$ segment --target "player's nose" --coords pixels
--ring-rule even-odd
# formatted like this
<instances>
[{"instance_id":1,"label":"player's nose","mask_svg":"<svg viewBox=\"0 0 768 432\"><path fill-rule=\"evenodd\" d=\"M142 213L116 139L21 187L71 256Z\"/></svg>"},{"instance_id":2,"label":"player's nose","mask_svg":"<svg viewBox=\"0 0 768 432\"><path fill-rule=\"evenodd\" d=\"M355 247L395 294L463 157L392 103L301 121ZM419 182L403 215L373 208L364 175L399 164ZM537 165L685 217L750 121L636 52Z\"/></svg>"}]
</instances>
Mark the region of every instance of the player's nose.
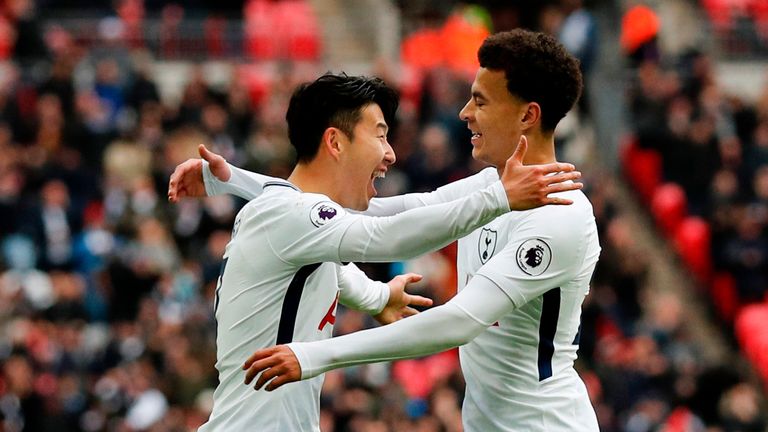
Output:
<instances>
[{"instance_id":1,"label":"player's nose","mask_svg":"<svg viewBox=\"0 0 768 432\"><path fill-rule=\"evenodd\" d=\"M396 159L396 156L394 150L387 140L385 146L384 160L387 165L391 165L395 163Z\"/></svg>"},{"instance_id":2,"label":"player's nose","mask_svg":"<svg viewBox=\"0 0 768 432\"><path fill-rule=\"evenodd\" d=\"M471 119L472 110L471 108L472 102L471 98L460 111L459 114L460 119L463 121L469 122Z\"/></svg>"}]
</instances>

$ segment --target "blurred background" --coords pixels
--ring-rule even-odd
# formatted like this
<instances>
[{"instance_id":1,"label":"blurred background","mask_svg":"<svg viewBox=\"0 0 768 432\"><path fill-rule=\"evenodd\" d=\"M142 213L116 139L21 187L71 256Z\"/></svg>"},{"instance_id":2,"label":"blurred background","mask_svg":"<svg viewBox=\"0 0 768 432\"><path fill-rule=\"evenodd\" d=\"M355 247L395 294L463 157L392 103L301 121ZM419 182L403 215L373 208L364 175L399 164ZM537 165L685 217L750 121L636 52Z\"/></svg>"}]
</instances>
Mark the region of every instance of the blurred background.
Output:
<instances>
[{"instance_id":1,"label":"blurred background","mask_svg":"<svg viewBox=\"0 0 768 432\"><path fill-rule=\"evenodd\" d=\"M380 196L429 190L483 168L471 159L468 130L456 115L468 97L480 42L491 32L523 27L552 33L579 58L587 81L584 97L557 129L558 159L578 165L598 221L603 252L584 308L578 369L587 386L603 431L726 432L768 430L768 329L768 0L547 1L357 0L191 0L0 0L0 431L193 431L208 418L216 382L212 297L220 263L234 217L244 201L228 196L170 204L165 199L169 175L177 164L196 155L196 144L204 143L236 165L276 176L287 177L294 161L283 118L293 87L328 70L380 76L402 93L399 120L389 138L399 159L379 188ZM455 350L425 358L328 372L321 400L323 431L461 431L460 408L464 387ZM409 262L362 266L370 276L385 281L404 271L421 272L426 279L412 290L444 302L455 291L455 245ZM337 335L376 325L368 316L340 309Z\"/></svg>"}]
</instances>

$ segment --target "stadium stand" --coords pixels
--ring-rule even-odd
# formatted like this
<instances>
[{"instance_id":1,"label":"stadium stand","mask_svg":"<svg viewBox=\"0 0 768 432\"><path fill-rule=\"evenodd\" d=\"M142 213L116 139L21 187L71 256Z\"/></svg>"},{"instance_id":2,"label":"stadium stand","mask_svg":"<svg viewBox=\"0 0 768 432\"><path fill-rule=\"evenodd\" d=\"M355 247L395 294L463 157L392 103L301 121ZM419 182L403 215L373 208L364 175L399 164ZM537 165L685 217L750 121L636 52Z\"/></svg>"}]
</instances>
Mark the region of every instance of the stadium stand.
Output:
<instances>
[{"instance_id":1,"label":"stadium stand","mask_svg":"<svg viewBox=\"0 0 768 432\"><path fill-rule=\"evenodd\" d=\"M710 56L693 50L675 59L663 54L657 58L647 58L634 69L634 84L630 86L633 132L624 154L624 174L641 199L653 196L651 212L663 235L672 242L683 263L709 295L718 317L728 328L733 327L739 346L763 381L762 388L767 388L764 332L755 325L764 315L767 302L765 223L761 172L764 168L762 129L766 121L765 101L768 89L755 90L752 101L724 93L719 87ZM735 53L747 53L747 59L762 53L758 44L746 52L728 42L744 24L736 21L743 18L757 21L761 2L702 1L712 26L718 32L729 32L728 37L717 35L726 59ZM649 159L662 166L661 182L656 169L644 168L654 180L648 180L638 173Z\"/></svg>"}]
</instances>

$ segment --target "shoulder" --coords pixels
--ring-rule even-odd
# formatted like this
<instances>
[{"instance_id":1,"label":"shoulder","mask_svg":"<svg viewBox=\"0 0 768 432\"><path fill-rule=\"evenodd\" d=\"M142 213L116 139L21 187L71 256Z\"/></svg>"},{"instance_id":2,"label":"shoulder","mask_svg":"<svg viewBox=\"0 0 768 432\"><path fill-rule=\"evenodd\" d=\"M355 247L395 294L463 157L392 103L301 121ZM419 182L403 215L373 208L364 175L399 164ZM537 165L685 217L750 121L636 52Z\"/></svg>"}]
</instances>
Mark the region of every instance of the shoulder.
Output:
<instances>
[{"instance_id":1,"label":"shoulder","mask_svg":"<svg viewBox=\"0 0 768 432\"><path fill-rule=\"evenodd\" d=\"M569 205L547 205L525 212L527 217L531 218L544 225L561 225L572 226L572 223L582 220L588 220L593 217L593 210L590 202L583 192L579 190L575 190L551 195L557 197L571 200L573 203Z\"/></svg>"},{"instance_id":2,"label":"shoulder","mask_svg":"<svg viewBox=\"0 0 768 432\"><path fill-rule=\"evenodd\" d=\"M539 239L551 248L560 249L570 249L582 242L595 231L595 220L590 202L581 191L572 191L557 195L573 200L573 205L549 205L525 212L517 222L512 234L513 240L532 239ZM523 249L529 245L520 245Z\"/></svg>"},{"instance_id":3,"label":"shoulder","mask_svg":"<svg viewBox=\"0 0 768 432\"><path fill-rule=\"evenodd\" d=\"M299 216L307 219L313 226L318 227L338 221L347 215L347 211L339 204L335 202L328 197L322 194L308 193L302 193L300 199L300 207Z\"/></svg>"},{"instance_id":4,"label":"shoulder","mask_svg":"<svg viewBox=\"0 0 768 432\"><path fill-rule=\"evenodd\" d=\"M348 213L342 206L323 194L302 192L286 182L269 185L265 184L265 193L247 204L250 213L257 214L268 217L271 225L282 225L296 229L319 227L343 218Z\"/></svg>"},{"instance_id":5,"label":"shoulder","mask_svg":"<svg viewBox=\"0 0 768 432\"><path fill-rule=\"evenodd\" d=\"M484 179L487 184L490 184L500 179L497 169L493 167L486 167L475 175L480 176Z\"/></svg>"}]
</instances>

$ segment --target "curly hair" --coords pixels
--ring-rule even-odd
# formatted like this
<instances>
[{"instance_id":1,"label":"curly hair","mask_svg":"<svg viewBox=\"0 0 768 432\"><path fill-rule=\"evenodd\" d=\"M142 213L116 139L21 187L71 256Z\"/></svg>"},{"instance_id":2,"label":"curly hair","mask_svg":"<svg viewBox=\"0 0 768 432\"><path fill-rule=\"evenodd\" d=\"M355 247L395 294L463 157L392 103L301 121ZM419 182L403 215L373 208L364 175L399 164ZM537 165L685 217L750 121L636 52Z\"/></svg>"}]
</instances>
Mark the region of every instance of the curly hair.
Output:
<instances>
[{"instance_id":1,"label":"curly hair","mask_svg":"<svg viewBox=\"0 0 768 432\"><path fill-rule=\"evenodd\" d=\"M310 83L305 83L298 87L291 97L286 115L289 139L296 151L299 162L307 162L313 159L317 153L323 133L329 127L336 127L345 133L350 139L354 139L353 131L356 124L360 121L363 109L371 104L377 104L381 109L388 125L393 125L398 104L398 94L380 79L357 76L349 76L344 73L338 74L327 73Z\"/></svg>"},{"instance_id":2,"label":"curly hair","mask_svg":"<svg viewBox=\"0 0 768 432\"><path fill-rule=\"evenodd\" d=\"M558 123L573 106L581 94L583 85L579 61L573 56L551 35L519 29L510 31L497 33L488 37L483 43L478 52L478 59L481 67L493 70L504 70L507 81L507 88L510 93L528 102L535 102L540 105L542 130L553 131Z\"/></svg>"}]
</instances>

